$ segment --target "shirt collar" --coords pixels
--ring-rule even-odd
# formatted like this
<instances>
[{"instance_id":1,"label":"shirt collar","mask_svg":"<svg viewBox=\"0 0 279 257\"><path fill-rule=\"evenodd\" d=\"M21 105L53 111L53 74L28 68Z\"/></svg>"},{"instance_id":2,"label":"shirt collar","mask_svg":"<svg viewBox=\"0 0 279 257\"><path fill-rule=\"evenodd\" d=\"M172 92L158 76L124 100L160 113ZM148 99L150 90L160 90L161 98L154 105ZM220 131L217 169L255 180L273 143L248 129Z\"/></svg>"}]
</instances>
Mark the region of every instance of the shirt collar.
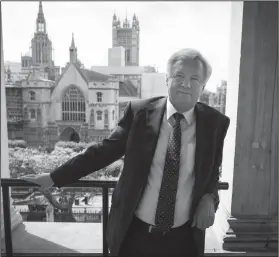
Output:
<instances>
[{"instance_id":1,"label":"shirt collar","mask_svg":"<svg viewBox=\"0 0 279 257\"><path fill-rule=\"evenodd\" d=\"M169 122L169 118L172 117L173 114L177 112L177 111L170 101L168 96L167 98L167 102L166 111L167 119ZM186 120L188 124L191 124L193 122L194 116L194 106L193 108L188 111L187 111L183 113L182 113Z\"/></svg>"}]
</instances>

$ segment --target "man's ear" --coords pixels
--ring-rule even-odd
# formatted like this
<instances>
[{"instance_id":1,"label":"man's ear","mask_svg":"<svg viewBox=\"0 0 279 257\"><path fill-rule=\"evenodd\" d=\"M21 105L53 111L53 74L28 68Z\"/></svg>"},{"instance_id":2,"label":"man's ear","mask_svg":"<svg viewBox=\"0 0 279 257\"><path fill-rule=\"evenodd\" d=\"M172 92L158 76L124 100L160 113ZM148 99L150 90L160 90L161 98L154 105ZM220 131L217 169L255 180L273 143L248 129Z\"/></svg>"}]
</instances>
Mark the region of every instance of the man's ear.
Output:
<instances>
[{"instance_id":1,"label":"man's ear","mask_svg":"<svg viewBox=\"0 0 279 257\"><path fill-rule=\"evenodd\" d=\"M168 83L169 79L167 75L166 76L166 85L168 85Z\"/></svg>"}]
</instances>

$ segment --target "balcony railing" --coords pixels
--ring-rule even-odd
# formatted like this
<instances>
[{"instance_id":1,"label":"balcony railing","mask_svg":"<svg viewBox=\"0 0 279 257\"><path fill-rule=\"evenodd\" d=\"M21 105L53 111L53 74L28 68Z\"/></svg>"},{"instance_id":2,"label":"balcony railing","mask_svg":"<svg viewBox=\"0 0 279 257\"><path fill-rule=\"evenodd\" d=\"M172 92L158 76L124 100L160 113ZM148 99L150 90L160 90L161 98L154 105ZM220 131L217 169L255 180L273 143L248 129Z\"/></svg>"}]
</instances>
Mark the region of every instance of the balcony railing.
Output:
<instances>
[{"instance_id":1,"label":"balcony railing","mask_svg":"<svg viewBox=\"0 0 279 257\"><path fill-rule=\"evenodd\" d=\"M38 187L37 185L23 180L17 179L1 179L1 183L3 195L3 204L4 222L5 240L6 252L6 256L10 257L19 256L35 256L32 254L18 254L13 253L13 247L11 227L10 201L9 187ZM102 203L103 209L102 213L103 219L103 228L102 226L103 234L103 256L109 256L109 252L108 247L106 240L106 232L109 210L109 188L115 188L117 181L85 180L81 180L73 184L66 186L73 188L102 188ZM42 254L36 254L36 256L97 256L93 253L89 254L85 253L79 253L74 255L69 253L65 254ZM227 182L219 182L219 190L227 190L229 186Z\"/></svg>"}]
</instances>

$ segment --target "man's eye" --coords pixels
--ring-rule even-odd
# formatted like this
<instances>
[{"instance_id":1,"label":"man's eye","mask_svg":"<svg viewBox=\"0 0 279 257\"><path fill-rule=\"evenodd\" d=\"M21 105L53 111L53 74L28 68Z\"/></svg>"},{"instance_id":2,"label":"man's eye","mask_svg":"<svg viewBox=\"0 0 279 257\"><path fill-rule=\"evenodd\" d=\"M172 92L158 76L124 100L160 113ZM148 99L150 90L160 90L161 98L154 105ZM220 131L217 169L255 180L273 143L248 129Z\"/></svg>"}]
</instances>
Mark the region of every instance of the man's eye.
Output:
<instances>
[{"instance_id":1,"label":"man's eye","mask_svg":"<svg viewBox=\"0 0 279 257\"><path fill-rule=\"evenodd\" d=\"M180 74L176 74L176 77L178 78L182 78L184 77Z\"/></svg>"},{"instance_id":2,"label":"man's eye","mask_svg":"<svg viewBox=\"0 0 279 257\"><path fill-rule=\"evenodd\" d=\"M199 82L199 79L195 77L192 77L191 80L195 80Z\"/></svg>"}]
</instances>

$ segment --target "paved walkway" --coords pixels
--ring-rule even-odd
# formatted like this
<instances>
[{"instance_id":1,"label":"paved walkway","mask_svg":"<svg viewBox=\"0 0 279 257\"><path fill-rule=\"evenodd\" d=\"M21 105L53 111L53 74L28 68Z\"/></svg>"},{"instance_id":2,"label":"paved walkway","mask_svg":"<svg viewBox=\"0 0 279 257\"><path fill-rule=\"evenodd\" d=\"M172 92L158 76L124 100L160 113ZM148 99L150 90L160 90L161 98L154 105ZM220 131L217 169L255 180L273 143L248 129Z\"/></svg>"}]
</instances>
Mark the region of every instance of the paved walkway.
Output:
<instances>
[{"instance_id":1,"label":"paved walkway","mask_svg":"<svg viewBox=\"0 0 279 257\"><path fill-rule=\"evenodd\" d=\"M102 253L102 223L74 223L30 222L23 222L18 228L14 230L12 235L13 241L14 252L19 253L62 253L60 252L67 253ZM207 232L206 237L206 250L210 252L221 249L221 245L219 244L213 229L209 228Z\"/></svg>"}]
</instances>

